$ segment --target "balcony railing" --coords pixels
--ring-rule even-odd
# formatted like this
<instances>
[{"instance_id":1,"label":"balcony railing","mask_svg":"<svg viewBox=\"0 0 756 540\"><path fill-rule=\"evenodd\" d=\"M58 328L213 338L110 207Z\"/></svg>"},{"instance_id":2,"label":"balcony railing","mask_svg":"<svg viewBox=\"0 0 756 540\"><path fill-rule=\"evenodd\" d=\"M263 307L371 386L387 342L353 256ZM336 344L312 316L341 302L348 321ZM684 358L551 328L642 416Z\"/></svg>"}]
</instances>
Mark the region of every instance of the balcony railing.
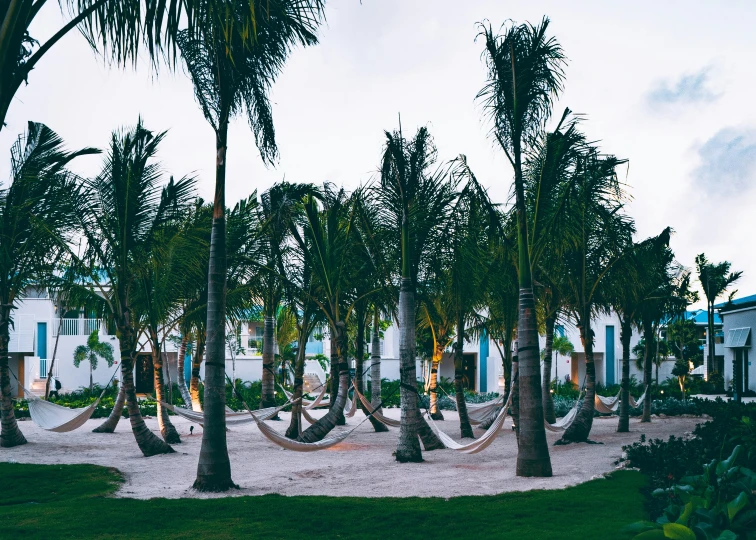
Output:
<instances>
[{"instance_id":1,"label":"balcony railing","mask_svg":"<svg viewBox=\"0 0 756 540\"><path fill-rule=\"evenodd\" d=\"M60 328L60 336L76 336L89 335L95 331L101 332L103 330L107 330L102 319L87 319L81 318L77 319L71 318L69 319L65 318L63 319L54 319L52 322L52 336L56 337Z\"/></svg>"}]
</instances>

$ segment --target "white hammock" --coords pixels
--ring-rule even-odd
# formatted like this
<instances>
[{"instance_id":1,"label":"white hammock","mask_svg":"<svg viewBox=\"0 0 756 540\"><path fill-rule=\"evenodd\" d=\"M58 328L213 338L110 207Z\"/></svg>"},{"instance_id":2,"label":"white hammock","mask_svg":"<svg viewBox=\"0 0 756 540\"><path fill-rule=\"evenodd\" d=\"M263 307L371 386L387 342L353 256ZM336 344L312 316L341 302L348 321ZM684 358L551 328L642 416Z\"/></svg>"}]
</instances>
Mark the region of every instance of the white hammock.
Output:
<instances>
[{"instance_id":1,"label":"white hammock","mask_svg":"<svg viewBox=\"0 0 756 540\"><path fill-rule=\"evenodd\" d=\"M581 403L580 394L575 403L565 416L559 419L553 424L549 423L544 418L544 427L548 430L554 432L561 432L566 430L573 422L577 416L577 412Z\"/></svg>"},{"instance_id":2,"label":"white hammock","mask_svg":"<svg viewBox=\"0 0 756 540\"><path fill-rule=\"evenodd\" d=\"M160 400L160 404L177 415L188 420L202 425L204 421L204 413L181 407L172 405ZM236 412L226 407L227 410L225 414L227 426L229 424L235 425L255 422L246 411L240 412ZM254 411L265 419L273 417L281 410L291 403L287 401L288 402L280 407L271 407Z\"/></svg>"},{"instance_id":3,"label":"white hammock","mask_svg":"<svg viewBox=\"0 0 756 540\"><path fill-rule=\"evenodd\" d=\"M620 397L621 391L617 395L611 398L607 398L596 394L594 403L596 411L600 413L609 414L616 412L620 405ZM631 407L636 407L643 403L648 387L646 389L637 401L630 395L629 403Z\"/></svg>"},{"instance_id":4,"label":"white hammock","mask_svg":"<svg viewBox=\"0 0 756 540\"><path fill-rule=\"evenodd\" d=\"M93 403L86 407L76 408L68 408L42 399L32 393L17 381L25 393L31 418L40 428L50 431L61 433L72 431L84 425L88 419L89 420L108 389L112 380L119 368L118 367L98 398Z\"/></svg>"},{"instance_id":5,"label":"white hammock","mask_svg":"<svg viewBox=\"0 0 756 540\"><path fill-rule=\"evenodd\" d=\"M495 439L501 431L508 415L513 393L511 390L508 399L491 426L482 436L470 443L466 444L460 444L448 435L441 431L429 415L427 415L438 436L447 448L460 452L468 454L478 453L488 447Z\"/></svg>"},{"instance_id":6,"label":"white hammock","mask_svg":"<svg viewBox=\"0 0 756 540\"><path fill-rule=\"evenodd\" d=\"M310 410L320 406L328 406L331 400L323 400L323 396L324 396L327 390L327 385L323 384L319 395L313 401L305 399L302 399L303 408ZM286 396L289 400L293 399L293 394L285 389L283 386L279 385L282 391Z\"/></svg>"},{"instance_id":7,"label":"white hammock","mask_svg":"<svg viewBox=\"0 0 756 540\"><path fill-rule=\"evenodd\" d=\"M645 389L644 388L644 393L639 397L637 401L631 396L629 396L629 403L631 407L636 408L640 406L644 403L646 395L647 392L649 387L647 385Z\"/></svg>"},{"instance_id":8,"label":"white hammock","mask_svg":"<svg viewBox=\"0 0 756 540\"><path fill-rule=\"evenodd\" d=\"M309 452L327 449L340 443L362 424L362 422L348 430L312 443L306 443L293 440L286 437L278 432L256 416L254 412L248 411L256 423L262 434L272 442L283 448L294 451L301 452Z\"/></svg>"},{"instance_id":9,"label":"white hammock","mask_svg":"<svg viewBox=\"0 0 756 540\"><path fill-rule=\"evenodd\" d=\"M401 423L399 420L394 420L386 417L377 410L372 413L373 417L380 422L389 427L399 427ZM355 389L355 396L359 398L363 405L367 410L372 410L373 408L371 403L367 399L367 398Z\"/></svg>"}]
</instances>

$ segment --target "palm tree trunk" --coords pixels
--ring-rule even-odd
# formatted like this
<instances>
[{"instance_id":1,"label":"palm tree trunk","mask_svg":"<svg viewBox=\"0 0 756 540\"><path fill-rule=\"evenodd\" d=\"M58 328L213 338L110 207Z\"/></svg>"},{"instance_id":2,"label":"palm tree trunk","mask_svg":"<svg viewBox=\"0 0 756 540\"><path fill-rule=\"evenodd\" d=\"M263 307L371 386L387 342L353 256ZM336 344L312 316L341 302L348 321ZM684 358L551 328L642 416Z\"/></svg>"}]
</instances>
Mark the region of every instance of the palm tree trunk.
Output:
<instances>
[{"instance_id":1,"label":"palm tree trunk","mask_svg":"<svg viewBox=\"0 0 756 540\"><path fill-rule=\"evenodd\" d=\"M194 489L205 492L221 492L236 487L231 478L231 469L227 446L225 412L226 394L225 367L226 289L227 269L226 248L225 185L226 160L229 110L225 104L221 109L220 120L217 132L216 178L209 260L207 317L207 359L205 363L204 398L204 421L202 442L197 470L197 477L193 485Z\"/></svg>"},{"instance_id":2,"label":"palm tree trunk","mask_svg":"<svg viewBox=\"0 0 756 540\"><path fill-rule=\"evenodd\" d=\"M551 391L551 385L552 377L551 377L553 353L553 341L555 324L556 324L557 313L553 312L546 317L545 324L545 330L546 334L545 339L544 358L542 380L542 396L544 413L544 417L546 421L553 424L556 420L554 408L553 397Z\"/></svg>"},{"instance_id":3,"label":"palm tree trunk","mask_svg":"<svg viewBox=\"0 0 756 540\"><path fill-rule=\"evenodd\" d=\"M302 326L299 331L297 356L295 361L294 372L294 381L293 402L291 412L291 419L290 424L285 433L285 436L291 439L298 439L301 429L301 411L302 407L301 398L303 394L303 378L305 366L306 354L305 346L301 345L307 342L308 337L307 322L304 320L307 314L303 314L303 319Z\"/></svg>"},{"instance_id":4,"label":"palm tree trunk","mask_svg":"<svg viewBox=\"0 0 756 540\"><path fill-rule=\"evenodd\" d=\"M260 408L276 407L275 396L275 354L274 350L275 312L277 306L268 306L264 320L263 347L262 358L263 362L262 377L262 384Z\"/></svg>"},{"instance_id":5,"label":"palm tree trunk","mask_svg":"<svg viewBox=\"0 0 756 540\"><path fill-rule=\"evenodd\" d=\"M381 412L380 405L382 400L381 395L382 391L380 342L379 313L377 307L374 312L372 335L371 354L371 406Z\"/></svg>"},{"instance_id":6,"label":"palm tree trunk","mask_svg":"<svg viewBox=\"0 0 756 540\"><path fill-rule=\"evenodd\" d=\"M364 383L365 334L367 323L367 312L357 313L357 327L355 349L356 356L355 363L356 368L354 386L361 394L365 394ZM387 427L372 416L369 416L369 421L376 432L382 432L389 431ZM357 407L367 413L365 408L355 394L352 399L356 399Z\"/></svg>"},{"instance_id":7,"label":"palm tree trunk","mask_svg":"<svg viewBox=\"0 0 756 540\"><path fill-rule=\"evenodd\" d=\"M400 355L400 386L401 416L400 435L395 455L398 462L423 462L420 446L420 438L426 451L445 447L420 415L417 386L415 344L415 305L414 290L410 278L402 278L399 299Z\"/></svg>"},{"instance_id":8,"label":"palm tree trunk","mask_svg":"<svg viewBox=\"0 0 756 540\"><path fill-rule=\"evenodd\" d=\"M455 364L455 390L458 414L459 418L461 435L462 438L475 438L470 423L464 393L464 356L463 352L464 336L464 320L459 316L457 323L457 330L454 366Z\"/></svg>"},{"instance_id":9,"label":"palm tree trunk","mask_svg":"<svg viewBox=\"0 0 756 540\"><path fill-rule=\"evenodd\" d=\"M45 399L48 399L49 395L50 388L50 384L53 373L58 347L63 318L63 309L60 305L60 313L59 324L57 333L52 357L49 368L46 382L45 387Z\"/></svg>"},{"instance_id":10,"label":"palm tree trunk","mask_svg":"<svg viewBox=\"0 0 756 540\"><path fill-rule=\"evenodd\" d=\"M580 327L580 334L585 353L586 373L585 378L586 382L585 391L585 395L581 406L574 421L566 431L559 442L564 444L572 442L583 442L587 441L591 431L595 408L595 366L593 352L594 338L594 334L590 324L590 317L589 315L584 318Z\"/></svg>"},{"instance_id":11,"label":"palm tree trunk","mask_svg":"<svg viewBox=\"0 0 756 540\"><path fill-rule=\"evenodd\" d=\"M0 447L12 447L25 444L27 441L19 428L15 417L10 383L9 360L8 346L9 340L10 313L11 307L7 301L0 305L0 425Z\"/></svg>"},{"instance_id":12,"label":"palm tree trunk","mask_svg":"<svg viewBox=\"0 0 756 540\"><path fill-rule=\"evenodd\" d=\"M552 470L545 432L541 388L540 360L535 305L532 286L531 267L528 248L527 218L522 174L521 153L519 139L515 136L514 159L515 183L518 237L519 295L518 344L518 361L519 417L518 423L519 435L519 444L516 471L517 476L536 477L552 477Z\"/></svg>"},{"instance_id":13,"label":"palm tree trunk","mask_svg":"<svg viewBox=\"0 0 756 540\"><path fill-rule=\"evenodd\" d=\"M707 341L708 355L707 366L708 364L707 373L707 379L715 370L715 354L714 331L714 309L713 307L714 299L707 299L707 312L708 318ZM644 417L645 419L645 412Z\"/></svg>"},{"instance_id":14,"label":"palm tree trunk","mask_svg":"<svg viewBox=\"0 0 756 540\"><path fill-rule=\"evenodd\" d=\"M340 376L341 369L339 353L338 338L332 329L330 341L331 350L330 355L330 411L335 409L336 425L345 425L346 421L343 410L346 397L343 401L341 407L337 407L337 403L339 394L347 392L348 386L342 388Z\"/></svg>"},{"instance_id":15,"label":"palm tree trunk","mask_svg":"<svg viewBox=\"0 0 756 540\"><path fill-rule=\"evenodd\" d=\"M145 457L149 457L157 454L174 453L173 448L155 435L146 425L140 412L135 390L133 373L134 367L135 342L133 329L128 322L130 318L126 302L122 302L125 311L119 318L121 322L118 333L121 356L121 375L131 427L138 445Z\"/></svg>"},{"instance_id":16,"label":"palm tree trunk","mask_svg":"<svg viewBox=\"0 0 756 540\"><path fill-rule=\"evenodd\" d=\"M645 347L644 356L644 385L650 389L650 386L652 382L652 371L651 350L653 335L651 320L644 320L643 323ZM641 422L651 422L651 392L647 391L644 401Z\"/></svg>"},{"instance_id":17,"label":"palm tree trunk","mask_svg":"<svg viewBox=\"0 0 756 540\"><path fill-rule=\"evenodd\" d=\"M184 372L185 368L185 359L188 342L188 336L184 334L179 348L177 360L177 383L183 400L185 405L189 405L192 401L186 384Z\"/></svg>"},{"instance_id":18,"label":"palm tree trunk","mask_svg":"<svg viewBox=\"0 0 756 540\"><path fill-rule=\"evenodd\" d=\"M338 372L338 384L336 397L331 396L331 407L326 415L310 426L302 435L299 440L306 443L321 441L339 423L339 419L344 419L343 410L345 406L350 379L349 367L346 355L347 346L346 326L342 321L338 321L333 329L331 327L331 362L336 364Z\"/></svg>"},{"instance_id":19,"label":"palm tree trunk","mask_svg":"<svg viewBox=\"0 0 756 540\"><path fill-rule=\"evenodd\" d=\"M620 404L619 415L618 432L629 432L629 420L630 406L629 402L630 372L630 343L632 335L632 323L629 317L621 319L621 338L623 355L622 360L621 399Z\"/></svg>"},{"instance_id":20,"label":"palm tree trunk","mask_svg":"<svg viewBox=\"0 0 756 540\"><path fill-rule=\"evenodd\" d=\"M123 415L124 406L126 398L126 395L123 383L122 381L112 410L105 422L92 431L96 433L113 433L119 421Z\"/></svg>"},{"instance_id":21,"label":"palm tree trunk","mask_svg":"<svg viewBox=\"0 0 756 540\"><path fill-rule=\"evenodd\" d=\"M431 367L429 381L430 412L432 420L444 420L443 415L438 407L438 371L440 363L442 359L443 351L438 346L434 346L433 356L431 362Z\"/></svg>"},{"instance_id":22,"label":"palm tree trunk","mask_svg":"<svg viewBox=\"0 0 756 540\"><path fill-rule=\"evenodd\" d=\"M90 370L89 368L90 374L90 378L89 391L90 395L92 394L93 390L93 367L91 362L89 362Z\"/></svg>"},{"instance_id":23,"label":"palm tree trunk","mask_svg":"<svg viewBox=\"0 0 756 540\"><path fill-rule=\"evenodd\" d=\"M153 374L155 394L158 401L166 401L164 393L165 384L163 374L163 358L161 352L161 346L157 332L154 328L150 330L152 345ZM176 444L181 443L180 437L176 429L170 420L166 409L158 402L157 411L158 423L163 439L170 444Z\"/></svg>"},{"instance_id":24,"label":"palm tree trunk","mask_svg":"<svg viewBox=\"0 0 756 540\"><path fill-rule=\"evenodd\" d=\"M192 374L190 382L190 394L192 410L198 412L202 411L202 406L200 398L199 385L199 377L205 349L205 337L204 334L197 339L196 351L192 358Z\"/></svg>"}]
</instances>

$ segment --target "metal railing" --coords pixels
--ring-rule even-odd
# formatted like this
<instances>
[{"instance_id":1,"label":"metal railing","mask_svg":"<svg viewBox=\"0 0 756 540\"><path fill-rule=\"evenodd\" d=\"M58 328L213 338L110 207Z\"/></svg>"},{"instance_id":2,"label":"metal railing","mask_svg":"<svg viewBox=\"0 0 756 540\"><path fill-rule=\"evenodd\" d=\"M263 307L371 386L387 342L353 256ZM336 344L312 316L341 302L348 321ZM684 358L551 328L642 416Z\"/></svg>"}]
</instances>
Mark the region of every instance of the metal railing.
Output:
<instances>
[{"instance_id":1,"label":"metal railing","mask_svg":"<svg viewBox=\"0 0 756 540\"><path fill-rule=\"evenodd\" d=\"M102 332L103 330L108 331L102 319L64 318L65 319L53 319L52 324L52 336L56 337L60 328L60 335L63 336L76 335L74 336L89 335L95 331Z\"/></svg>"}]
</instances>

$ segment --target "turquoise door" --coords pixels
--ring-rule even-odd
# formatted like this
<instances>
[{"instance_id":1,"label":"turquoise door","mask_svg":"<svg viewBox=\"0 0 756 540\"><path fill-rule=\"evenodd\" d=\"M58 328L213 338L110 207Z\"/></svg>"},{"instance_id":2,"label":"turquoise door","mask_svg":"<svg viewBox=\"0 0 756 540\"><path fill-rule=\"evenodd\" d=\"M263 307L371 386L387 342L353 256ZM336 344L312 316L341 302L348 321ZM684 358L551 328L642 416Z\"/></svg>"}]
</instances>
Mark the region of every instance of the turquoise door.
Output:
<instances>
[{"instance_id":1,"label":"turquoise door","mask_svg":"<svg viewBox=\"0 0 756 540\"><path fill-rule=\"evenodd\" d=\"M43 322L37 322L37 355L40 359L39 376L42 380L47 377L47 323Z\"/></svg>"},{"instance_id":2,"label":"turquoise door","mask_svg":"<svg viewBox=\"0 0 756 540\"><path fill-rule=\"evenodd\" d=\"M608 325L606 327L606 343L605 366L605 371L606 377L605 384L610 385L615 384L615 354L614 331L614 326Z\"/></svg>"}]
</instances>

